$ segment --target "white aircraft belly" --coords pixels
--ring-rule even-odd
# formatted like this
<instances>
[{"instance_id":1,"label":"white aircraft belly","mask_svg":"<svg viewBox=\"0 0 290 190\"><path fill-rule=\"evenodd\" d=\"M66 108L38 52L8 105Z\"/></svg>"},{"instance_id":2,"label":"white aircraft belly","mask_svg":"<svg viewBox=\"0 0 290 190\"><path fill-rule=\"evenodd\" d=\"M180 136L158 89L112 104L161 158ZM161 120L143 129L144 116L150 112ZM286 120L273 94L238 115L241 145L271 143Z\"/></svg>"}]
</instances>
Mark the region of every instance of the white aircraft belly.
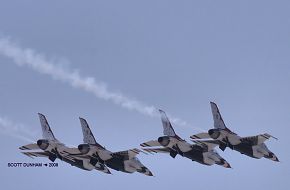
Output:
<instances>
[{"instance_id":1,"label":"white aircraft belly","mask_svg":"<svg viewBox=\"0 0 290 190\"><path fill-rule=\"evenodd\" d=\"M127 172L132 173L136 171L136 167L134 163L130 160L125 160L124 163L124 168Z\"/></svg>"},{"instance_id":2,"label":"white aircraft belly","mask_svg":"<svg viewBox=\"0 0 290 190\"><path fill-rule=\"evenodd\" d=\"M204 154L203 152L203 159L206 164L211 165L215 164L215 161L211 156L209 152L205 152Z\"/></svg>"},{"instance_id":3,"label":"white aircraft belly","mask_svg":"<svg viewBox=\"0 0 290 190\"><path fill-rule=\"evenodd\" d=\"M191 150L192 150L192 148L190 144L186 142L179 141L177 144L178 148L183 152L187 152Z\"/></svg>"},{"instance_id":4,"label":"white aircraft belly","mask_svg":"<svg viewBox=\"0 0 290 190\"><path fill-rule=\"evenodd\" d=\"M107 150L101 150L97 151L97 152L99 156L102 160L108 160L112 158L111 152Z\"/></svg>"},{"instance_id":5,"label":"white aircraft belly","mask_svg":"<svg viewBox=\"0 0 290 190\"><path fill-rule=\"evenodd\" d=\"M263 149L262 149L258 146L253 146L252 148L253 152L253 156L257 158L262 158L264 156L264 152Z\"/></svg>"},{"instance_id":6,"label":"white aircraft belly","mask_svg":"<svg viewBox=\"0 0 290 190\"><path fill-rule=\"evenodd\" d=\"M228 137L229 142L233 145L236 145L241 143L240 138L239 136L231 134L229 134Z\"/></svg>"},{"instance_id":7,"label":"white aircraft belly","mask_svg":"<svg viewBox=\"0 0 290 190\"><path fill-rule=\"evenodd\" d=\"M94 166L91 164L90 164L88 159L84 159L83 161L83 165L85 169L90 170L92 170L96 167Z\"/></svg>"}]
</instances>

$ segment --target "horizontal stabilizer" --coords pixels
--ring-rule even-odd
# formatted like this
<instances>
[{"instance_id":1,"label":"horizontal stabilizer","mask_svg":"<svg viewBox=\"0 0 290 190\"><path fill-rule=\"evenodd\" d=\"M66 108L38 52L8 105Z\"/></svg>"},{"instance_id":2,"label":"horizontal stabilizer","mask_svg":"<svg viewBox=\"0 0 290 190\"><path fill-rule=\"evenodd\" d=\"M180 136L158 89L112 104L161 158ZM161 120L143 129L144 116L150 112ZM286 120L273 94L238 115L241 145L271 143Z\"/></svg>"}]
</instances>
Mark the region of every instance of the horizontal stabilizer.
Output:
<instances>
[{"instance_id":1,"label":"horizontal stabilizer","mask_svg":"<svg viewBox=\"0 0 290 190\"><path fill-rule=\"evenodd\" d=\"M30 144L19 147L20 150L33 150L40 149L38 145L34 143L32 144Z\"/></svg>"},{"instance_id":2,"label":"horizontal stabilizer","mask_svg":"<svg viewBox=\"0 0 290 190\"><path fill-rule=\"evenodd\" d=\"M82 154L79 150L78 148L65 148L65 150L63 150L63 153L71 155L82 155Z\"/></svg>"},{"instance_id":3,"label":"horizontal stabilizer","mask_svg":"<svg viewBox=\"0 0 290 190\"><path fill-rule=\"evenodd\" d=\"M145 147L162 146L161 145L157 140L153 140L140 144L140 146Z\"/></svg>"},{"instance_id":4,"label":"horizontal stabilizer","mask_svg":"<svg viewBox=\"0 0 290 190\"><path fill-rule=\"evenodd\" d=\"M147 149L142 149L145 151L152 154L153 153L169 153L170 155L171 150L168 148L145 148Z\"/></svg>"},{"instance_id":5,"label":"horizontal stabilizer","mask_svg":"<svg viewBox=\"0 0 290 190\"><path fill-rule=\"evenodd\" d=\"M197 134L190 136L191 139L207 139L211 138L209 134L207 133L201 133Z\"/></svg>"},{"instance_id":6,"label":"horizontal stabilizer","mask_svg":"<svg viewBox=\"0 0 290 190\"><path fill-rule=\"evenodd\" d=\"M216 146L220 145L220 141L216 140L193 140L191 141L197 144L202 146L206 146L208 148L208 152L210 150L213 150Z\"/></svg>"}]
</instances>

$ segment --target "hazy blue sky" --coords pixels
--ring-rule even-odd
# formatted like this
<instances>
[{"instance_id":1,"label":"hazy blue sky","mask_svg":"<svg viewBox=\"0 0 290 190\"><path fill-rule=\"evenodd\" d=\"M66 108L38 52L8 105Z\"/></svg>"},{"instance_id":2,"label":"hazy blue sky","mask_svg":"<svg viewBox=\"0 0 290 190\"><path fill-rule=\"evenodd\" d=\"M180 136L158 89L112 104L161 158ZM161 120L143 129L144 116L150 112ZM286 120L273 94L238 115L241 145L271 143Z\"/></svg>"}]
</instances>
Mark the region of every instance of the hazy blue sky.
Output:
<instances>
[{"instance_id":1,"label":"hazy blue sky","mask_svg":"<svg viewBox=\"0 0 290 190\"><path fill-rule=\"evenodd\" d=\"M175 160L166 155L139 155L140 160L154 173L155 177L149 177L136 173L132 175L114 171L112 176L95 171L83 171L60 161L58 168L7 168L7 162L46 162L46 159L31 159L21 154L18 147L28 142L9 135L5 126L1 126L0 140L2 147L0 166L1 187L7 189L39 189L48 190L53 188L88 189L155 189L159 188L172 189L245 189L286 189L290 184L289 144L290 110L290 1L247 0L241 1L94 1L36 1L28 0L24 1L2 0L0 4L0 39L9 39L22 49L29 48L43 55L52 63L63 63L68 70L77 69L82 77L92 77L96 80L107 84L108 90L159 108L187 122L187 126L175 125L175 131L184 138L198 132L195 128L210 129L213 125L209 101L215 101L219 106L227 126L242 136L252 135L267 132L280 139L267 141L269 147L282 162L278 163L264 159L256 160L228 150L219 153L232 164L233 169L227 169L217 166L208 167L178 156ZM74 88L67 82L55 80L49 75L42 74L25 65L21 67L12 59L0 53L0 117L15 123L8 126L22 125L22 129L17 128L20 135L37 140L41 133L37 112L45 113L57 139L69 145L77 145L83 141L78 117L81 116L87 119L98 142L110 150L117 151L139 146L142 142L156 138L163 133L160 118L151 117L99 98L81 88Z\"/></svg>"}]
</instances>

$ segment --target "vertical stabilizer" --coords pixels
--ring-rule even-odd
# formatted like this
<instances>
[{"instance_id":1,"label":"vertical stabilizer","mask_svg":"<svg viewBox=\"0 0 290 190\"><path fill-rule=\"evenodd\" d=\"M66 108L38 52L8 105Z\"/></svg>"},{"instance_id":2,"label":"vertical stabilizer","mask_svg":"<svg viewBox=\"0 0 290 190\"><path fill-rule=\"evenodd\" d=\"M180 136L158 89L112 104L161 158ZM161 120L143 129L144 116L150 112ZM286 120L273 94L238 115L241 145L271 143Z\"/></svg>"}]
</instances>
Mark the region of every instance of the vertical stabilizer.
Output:
<instances>
[{"instance_id":1,"label":"vertical stabilizer","mask_svg":"<svg viewBox=\"0 0 290 190\"><path fill-rule=\"evenodd\" d=\"M39 113L38 113L42 129L43 137L44 139L51 140L56 140L56 139L48 123L46 118L43 114Z\"/></svg>"}]
</instances>

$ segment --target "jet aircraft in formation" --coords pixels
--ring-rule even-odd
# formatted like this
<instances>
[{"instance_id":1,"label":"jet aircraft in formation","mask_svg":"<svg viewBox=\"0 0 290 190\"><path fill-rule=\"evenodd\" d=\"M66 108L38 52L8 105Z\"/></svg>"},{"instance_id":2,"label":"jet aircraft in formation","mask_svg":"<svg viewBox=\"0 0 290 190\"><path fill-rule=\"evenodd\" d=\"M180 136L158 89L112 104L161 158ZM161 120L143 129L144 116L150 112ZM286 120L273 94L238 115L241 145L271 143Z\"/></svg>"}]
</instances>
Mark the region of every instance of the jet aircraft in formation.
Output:
<instances>
[{"instance_id":1,"label":"jet aircraft in formation","mask_svg":"<svg viewBox=\"0 0 290 190\"><path fill-rule=\"evenodd\" d=\"M241 137L227 128L224 122L217 106L214 102L210 102L214 123L214 128L205 133L201 133L190 136L192 143L188 142L177 135L164 111L159 110L163 127L163 135L156 140L152 140L141 144L143 151L139 149L135 148L123 151L113 152L108 150L97 142L86 120L80 117L80 121L83 135L83 143L76 148L68 147L56 139L44 115L39 113L39 117L41 125L43 138L34 143L22 146L20 148L26 156L32 157L45 157L54 162L57 158L72 165L81 169L90 171L94 169L111 175L109 168L126 173L132 173L137 172L149 176L153 176L152 172L145 166L140 161L136 156L141 152L145 153L164 153L168 154L173 158L179 155L201 164L210 166L216 164L227 168L231 168L230 164L222 157L218 153L215 149L216 145L223 151L228 147L248 156L259 159L263 157L275 161L279 161L276 155L268 149L265 143L270 137L278 139L266 133L254 136L245 137Z\"/></svg>"},{"instance_id":2,"label":"jet aircraft in formation","mask_svg":"<svg viewBox=\"0 0 290 190\"><path fill-rule=\"evenodd\" d=\"M112 174L108 168L109 167L115 170L124 172L129 173L138 172L144 174L148 176L153 176L152 172L140 162L136 155L141 152L139 149L132 149L124 151L116 152L112 152L105 149L104 147L97 143L85 119L81 118L80 119L83 135L83 142L85 143L79 145L78 148L70 148L66 146L58 140L55 137L44 115L39 113L39 116L43 134L43 139L39 139L36 143L25 145L19 148L22 150L35 150L40 149L43 151L26 151L22 153L30 157L46 157L53 162L58 158L59 159L81 169L90 171L94 169L101 171L108 174Z\"/></svg>"},{"instance_id":3,"label":"jet aircraft in formation","mask_svg":"<svg viewBox=\"0 0 290 190\"><path fill-rule=\"evenodd\" d=\"M57 139L55 137L44 115L39 113L39 117L41 125L43 138L38 140L34 143L26 145L20 147L21 150L43 150L41 151L32 151L26 152L28 151L22 152L22 153L32 158L35 157L45 157L54 162L57 158L72 165L81 169L90 171L94 169L101 171L105 173L110 173L109 169L102 163L98 162L94 162L87 158L76 157L79 153L79 150L76 148L70 148L68 147Z\"/></svg>"},{"instance_id":4,"label":"jet aircraft in formation","mask_svg":"<svg viewBox=\"0 0 290 190\"><path fill-rule=\"evenodd\" d=\"M152 140L141 144L142 147L161 146L161 148L154 148L142 149L151 153L167 153L173 158L175 158L177 154L202 164L207 165L211 165L215 164L220 165L227 168L231 168L229 163L217 153L214 149L220 143L216 140L208 140L206 141L194 140L195 144L191 144L179 137L175 132L171 124L164 111L159 110L161 117L163 128L163 135L156 140Z\"/></svg>"},{"instance_id":5,"label":"jet aircraft in formation","mask_svg":"<svg viewBox=\"0 0 290 190\"><path fill-rule=\"evenodd\" d=\"M210 102L214 124L214 128L209 130L208 129L208 133L201 133L191 136L191 139L200 139L211 138L219 141L220 143L219 148L224 151L228 147L233 150L235 150L250 157L259 159L263 157L275 161L279 161L277 157L274 153L270 151L264 142L271 137L277 140L278 139L266 133L254 136L241 137L227 128L223 120L220 112L217 105L213 102Z\"/></svg>"},{"instance_id":6,"label":"jet aircraft in formation","mask_svg":"<svg viewBox=\"0 0 290 190\"><path fill-rule=\"evenodd\" d=\"M97 143L92 133L86 120L79 117L81 125L83 134L83 144L80 144L78 147L81 157L87 158L94 161L94 163L100 163L105 165L115 170L120 171L127 173L139 172L148 176L153 176L152 172L146 167L142 164L136 156L141 151L136 148L124 151L116 152L112 152L106 149L101 144Z\"/></svg>"}]
</instances>

